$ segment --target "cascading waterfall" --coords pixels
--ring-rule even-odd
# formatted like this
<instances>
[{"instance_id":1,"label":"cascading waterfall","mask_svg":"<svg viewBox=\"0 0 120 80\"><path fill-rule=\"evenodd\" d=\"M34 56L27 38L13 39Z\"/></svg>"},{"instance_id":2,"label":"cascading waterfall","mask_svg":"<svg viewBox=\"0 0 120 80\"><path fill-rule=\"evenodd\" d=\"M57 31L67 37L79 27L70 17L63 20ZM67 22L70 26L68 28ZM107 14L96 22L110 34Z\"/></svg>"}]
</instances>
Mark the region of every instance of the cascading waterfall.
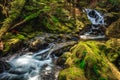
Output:
<instances>
[{"instance_id":1,"label":"cascading waterfall","mask_svg":"<svg viewBox=\"0 0 120 80\"><path fill-rule=\"evenodd\" d=\"M42 80L41 77L41 71L44 71L42 70L46 71L46 73L52 69L53 65L51 56L50 56L53 51L53 50L55 46L55 44L51 44L48 46L49 47L45 49L33 54L29 54L29 53L15 58L7 62L11 65L11 68L8 70L7 70L0 74L0 80ZM44 70L43 67L45 66L46 66Z\"/></svg>"},{"instance_id":2,"label":"cascading waterfall","mask_svg":"<svg viewBox=\"0 0 120 80\"><path fill-rule=\"evenodd\" d=\"M103 18L102 14L95 10L91 9L85 9L84 12L86 12L88 18L91 22L93 24L88 27L90 27L87 31L80 35L80 38L85 39L96 39L105 38L105 37L103 29L105 27L104 16Z\"/></svg>"}]
</instances>

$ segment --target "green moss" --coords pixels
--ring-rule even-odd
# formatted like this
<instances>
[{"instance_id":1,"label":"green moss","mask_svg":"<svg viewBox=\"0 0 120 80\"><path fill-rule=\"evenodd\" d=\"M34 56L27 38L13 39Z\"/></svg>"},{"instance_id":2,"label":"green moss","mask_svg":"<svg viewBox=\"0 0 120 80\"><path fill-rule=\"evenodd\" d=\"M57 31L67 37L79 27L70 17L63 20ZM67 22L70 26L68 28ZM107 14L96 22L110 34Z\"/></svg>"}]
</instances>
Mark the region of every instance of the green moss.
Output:
<instances>
[{"instance_id":1,"label":"green moss","mask_svg":"<svg viewBox=\"0 0 120 80\"><path fill-rule=\"evenodd\" d=\"M82 80L80 79L85 80L85 78L83 74L84 74L83 71L78 68L74 67L69 67L71 68L66 69L61 72L59 76L59 80Z\"/></svg>"},{"instance_id":2,"label":"green moss","mask_svg":"<svg viewBox=\"0 0 120 80\"><path fill-rule=\"evenodd\" d=\"M25 40L27 38L23 35L19 34L17 34L16 37L17 38L21 40Z\"/></svg>"},{"instance_id":3,"label":"green moss","mask_svg":"<svg viewBox=\"0 0 120 80\"><path fill-rule=\"evenodd\" d=\"M8 50L10 53L10 49L11 50L13 45L17 44L19 41L19 39L9 39L9 40L5 42L4 47L3 53L8 53Z\"/></svg>"},{"instance_id":4,"label":"green moss","mask_svg":"<svg viewBox=\"0 0 120 80\"><path fill-rule=\"evenodd\" d=\"M70 33L72 31L68 25L65 25L58 20L55 16L51 16L48 20L48 18L46 18L43 20L43 24L48 31L49 29L49 32L58 33ZM69 24L71 24L70 22Z\"/></svg>"},{"instance_id":5,"label":"green moss","mask_svg":"<svg viewBox=\"0 0 120 80\"><path fill-rule=\"evenodd\" d=\"M70 66L66 69L65 70L70 69L68 68L74 67L79 68L79 71L83 71L84 74L85 72L86 78L87 78L91 80L103 80L101 79L105 80L103 79L107 80L108 78L112 78L111 79L115 77L111 71L108 70L110 70L109 66L107 62L107 59L103 51L101 50L100 50L99 46L104 44L105 43L101 43L96 41L85 41L87 42L80 41L80 42L71 48L70 51L71 55L68 56L70 57L67 57L66 63L70 64L68 65ZM65 80L70 80L68 79L67 79L68 75L62 73L62 76L64 76ZM69 71L66 72L70 73ZM104 50L103 47L102 49ZM106 48L105 46L104 48ZM64 70L62 71L64 72ZM73 79L69 79L71 80ZM107 73L109 74L106 74Z\"/></svg>"},{"instance_id":6,"label":"green moss","mask_svg":"<svg viewBox=\"0 0 120 80\"><path fill-rule=\"evenodd\" d=\"M120 19L118 19L118 20L114 22L107 28L106 33L107 36L113 38L120 38Z\"/></svg>"},{"instance_id":7,"label":"green moss","mask_svg":"<svg viewBox=\"0 0 120 80\"><path fill-rule=\"evenodd\" d=\"M119 0L107 0L114 5L118 5L120 2Z\"/></svg>"},{"instance_id":8,"label":"green moss","mask_svg":"<svg viewBox=\"0 0 120 80\"><path fill-rule=\"evenodd\" d=\"M33 13L25 18L26 21L33 19L39 16L39 15L41 11L40 9L39 11L38 11L34 13Z\"/></svg>"},{"instance_id":9,"label":"green moss","mask_svg":"<svg viewBox=\"0 0 120 80\"><path fill-rule=\"evenodd\" d=\"M10 46L7 42L4 44L4 48L3 53L5 53L10 50Z\"/></svg>"},{"instance_id":10,"label":"green moss","mask_svg":"<svg viewBox=\"0 0 120 80\"><path fill-rule=\"evenodd\" d=\"M33 27L31 26L33 25L25 25L24 28L23 27L21 31L25 33L30 33L34 31Z\"/></svg>"},{"instance_id":11,"label":"green moss","mask_svg":"<svg viewBox=\"0 0 120 80\"><path fill-rule=\"evenodd\" d=\"M82 60L80 63L80 68L83 69L85 68L85 60Z\"/></svg>"}]
</instances>

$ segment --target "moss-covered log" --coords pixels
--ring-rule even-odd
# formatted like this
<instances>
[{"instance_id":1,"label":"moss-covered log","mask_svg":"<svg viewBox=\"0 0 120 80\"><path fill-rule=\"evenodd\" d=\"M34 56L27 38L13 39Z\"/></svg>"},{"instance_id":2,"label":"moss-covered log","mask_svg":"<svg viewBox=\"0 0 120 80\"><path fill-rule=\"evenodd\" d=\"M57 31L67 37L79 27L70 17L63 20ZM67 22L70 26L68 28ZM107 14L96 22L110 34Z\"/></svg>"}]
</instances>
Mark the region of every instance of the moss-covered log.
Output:
<instances>
[{"instance_id":1,"label":"moss-covered log","mask_svg":"<svg viewBox=\"0 0 120 80\"><path fill-rule=\"evenodd\" d=\"M11 2L11 6L8 14L9 14L9 17L4 20L6 21L4 21L2 26L0 30L0 37L1 39L2 35L6 33L6 32L11 26L14 20L17 19L21 12L21 9L22 11L24 4L25 6L26 0L15 0Z\"/></svg>"}]
</instances>

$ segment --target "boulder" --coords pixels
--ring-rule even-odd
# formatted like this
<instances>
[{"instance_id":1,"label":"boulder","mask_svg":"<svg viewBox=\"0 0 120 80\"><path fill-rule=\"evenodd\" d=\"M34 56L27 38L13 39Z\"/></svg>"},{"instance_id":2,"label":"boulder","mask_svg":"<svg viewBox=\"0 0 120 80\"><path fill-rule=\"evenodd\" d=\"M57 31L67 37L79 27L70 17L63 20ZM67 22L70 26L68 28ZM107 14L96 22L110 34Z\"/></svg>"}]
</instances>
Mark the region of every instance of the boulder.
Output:
<instances>
[{"instance_id":1,"label":"boulder","mask_svg":"<svg viewBox=\"0 0 120 80\"><path fill-rule=\"evenodd\" d=\"M106 33L107 36L110 37L116 38L120 38L120 19L118 19L118 20L114 22L107 28Z\"/></svg>"},{"instance_id":2,"label":"boulder","mask_svg":"<svg viewBox=\"0 0 120 80\"><path fill-rule=\"evenodd\" d=\"M106 44L95 41L88 41L84 42L80 41L79 43L73 46L70 50L70 52L68 52L65 54L63 54L64 56L62 57L67 59L66 60L64 63L65 66L68 66L60 72L59 76L59 80L87 80L91 79L96 80L119 80L120 73L119 72L116 68L106 57L104 53L100 48L100 45L104 45ZM114 72L118 73L118 74L117 76ZM103 49L105 48L103 47L102 47ZM65 55L67 54L68 54L69 55Z\"/></svg>"}]
</instances>

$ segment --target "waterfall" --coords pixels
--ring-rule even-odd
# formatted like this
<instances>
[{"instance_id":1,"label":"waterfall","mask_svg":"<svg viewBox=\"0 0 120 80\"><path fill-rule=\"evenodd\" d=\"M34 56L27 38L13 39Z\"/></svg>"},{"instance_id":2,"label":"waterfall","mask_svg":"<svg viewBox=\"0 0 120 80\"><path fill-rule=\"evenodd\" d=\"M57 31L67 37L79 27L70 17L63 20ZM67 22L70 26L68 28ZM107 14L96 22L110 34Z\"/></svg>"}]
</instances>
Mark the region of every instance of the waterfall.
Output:
<instances>
[{"instance_id":1,"label":"waterfall","mask_svg":"<svg viewBox=\"0 0 120 80\"><path fill-rule=\"evenodd\" d=\"M105 24L104 20L104 16L99 12L95 10L91 9L85 9L84 11L87 15L88 19L90 20L92 24L90 26L86 26L90 28L85 31L87 32L82 33L80 36L80 38L85 39L96 39L105 38L104 32L105 33L103 29L104 29Z\"/></svg>"},{"instance_id":2,"label":"waterfall","mask_svg":"<svg viewBox=\"0 0 120 80\"><path fill-rule=\"evenodd\" d=\"M36 53L30 54L26 54L15 58L7 62L11 65L11 68L9 70L5 71L4 72L0 74L0 80L42 80L41 77L41 71L44 71L42 70L46 71L46 72L51 70L53 66L52 60L51 56L50 56L53 51L53 50L55 46L55 44L51 43L53 44L50 44L47 48Z\"/></svg>"}]
</instances>

